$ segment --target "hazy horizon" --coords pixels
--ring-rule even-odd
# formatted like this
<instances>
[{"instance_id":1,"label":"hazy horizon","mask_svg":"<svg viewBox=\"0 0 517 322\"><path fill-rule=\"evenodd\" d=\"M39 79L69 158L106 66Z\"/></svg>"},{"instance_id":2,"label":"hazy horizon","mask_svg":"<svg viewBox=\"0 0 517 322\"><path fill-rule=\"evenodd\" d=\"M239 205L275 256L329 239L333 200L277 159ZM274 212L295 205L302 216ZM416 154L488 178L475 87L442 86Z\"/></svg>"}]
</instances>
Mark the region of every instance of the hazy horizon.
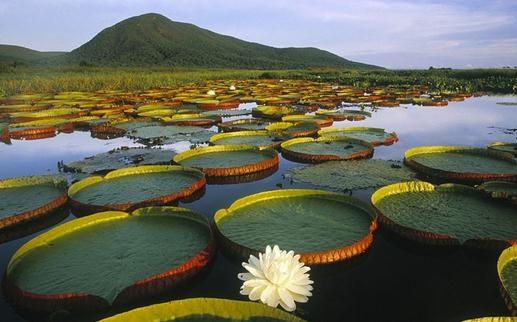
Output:
<instances>
[{"instance_id":1,"label":"hazy horizon","mask_svg":"<svg viewBox=\"0 0 517 322\"><path fill-rule=\"evenodd\" d=\"M361 2L325 0L314 3L306 0L298 1L281 0L270 3L253 0L240 2L218 1L173 1L105 0L75 1L55 0L40 2L34 0L0 1L0 43L21 46L42 51L71 51L89 40L102 30L130 17L153 12L163 15L174 21L187 22L212 31L249 41L276 47L315 47L332 52L347 59L394 69L440 67L467 68L517 66L517 1L506 0L492 1L442 1L408 0L394 1L370 0Z\"/></svg>"}]
</instances>

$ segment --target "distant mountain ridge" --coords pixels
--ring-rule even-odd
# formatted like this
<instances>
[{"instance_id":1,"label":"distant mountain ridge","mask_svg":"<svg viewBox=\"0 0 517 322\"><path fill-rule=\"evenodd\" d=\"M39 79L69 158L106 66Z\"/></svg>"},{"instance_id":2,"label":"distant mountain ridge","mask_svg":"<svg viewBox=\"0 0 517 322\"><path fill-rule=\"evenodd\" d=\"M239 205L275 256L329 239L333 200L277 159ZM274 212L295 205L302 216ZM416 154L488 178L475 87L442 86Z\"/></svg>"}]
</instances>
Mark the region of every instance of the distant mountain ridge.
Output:
<instances>
[{"instance_id":1,"label":"distant mountain ridge","mask_svg":"<svg viewBox=\"0 0 517 322\"><path fill-rule=\"evenodd\" d=\"M16 62L19 63L24 63L28 64L32 63L52 57L62 56L66 53L64 52L53 51L49 52L42 52L19 46L12 45L0 44L0 63L12 63Z\"/></svg>"},{"instance_id":2,"label":"distant mountain ridge","mask_svg":"<svg viewBox=\"0 0 517 322\"><path fill-rule=\"evenodd\" d=\"M88 42L68 53L48 58L42 61L48 64L69 65L120 66L166 66L183 67L228 68L291 69L313 67L335 67L365 69L377 69L381 67L351 61L326 51L315 48L276 48L242 40L229 36L218 34L191 24L173 21L159 14L151 13L129 18L103 30Z\"/></svg>"}]
</instances>

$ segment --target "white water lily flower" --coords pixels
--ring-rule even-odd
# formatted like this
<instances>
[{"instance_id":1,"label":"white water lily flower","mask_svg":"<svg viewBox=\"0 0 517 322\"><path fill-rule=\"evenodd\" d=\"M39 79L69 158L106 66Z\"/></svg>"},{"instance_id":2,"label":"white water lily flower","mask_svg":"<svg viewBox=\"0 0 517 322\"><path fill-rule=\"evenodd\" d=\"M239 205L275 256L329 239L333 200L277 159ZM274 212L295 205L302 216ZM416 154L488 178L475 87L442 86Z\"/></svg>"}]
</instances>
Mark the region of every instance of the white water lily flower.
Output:
<instances>
[{"instance_id":1,"label":"white water lily flower","mask_svg":"<svg viewBox=\"0 0 517 322\"><path fill-rule=\"evenodd\" d=\"M206 94L210 96L215 96L216 94L214 90L208 90Z\"/></svg>"},{"instance_id":2,"label":"white water lily flower","mask_svg":"<svg viewBox=\"0 0 517 322\"><path fill-rule=\"evenodd\" d=\"M233 91L237 89L236 88L234 85L231 85L229 88L229 90Z\"/></svg>"},{"instance_id":3,"label":"white water lily flower","mask_svg":"<svg viewBox=\"0 0 517 322\"><path fill-rule=\"evenodd\" d=\"M295 302L305 303L311 295L313 281L309 279L309 268L299 261L301 255L294 255L294 251L282 251L277 244L272 248L268 244L265 253L260 253L258 258L250 254L249 262L243 262L242 265L248 272L238 274L238 278L244 282L240 292L243 295L248 295L250 300L255 301L259 300L263 303L273 307L277 307L279 303L286 311L293 311L297 308Z\"/></svg>"}]
</instances>

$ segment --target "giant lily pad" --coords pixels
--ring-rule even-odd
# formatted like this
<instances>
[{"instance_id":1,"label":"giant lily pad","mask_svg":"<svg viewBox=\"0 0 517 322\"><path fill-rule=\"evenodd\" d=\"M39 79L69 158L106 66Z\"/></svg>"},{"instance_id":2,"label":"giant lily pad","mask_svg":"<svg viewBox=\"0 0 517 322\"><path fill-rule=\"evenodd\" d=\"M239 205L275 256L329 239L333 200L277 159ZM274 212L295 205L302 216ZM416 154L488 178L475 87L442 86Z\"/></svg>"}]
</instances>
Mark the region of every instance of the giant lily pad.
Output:
<instances>
[{"instance_id":1,"label":"giant lily pad","mask_svg":"<svg viewBox=\"0 0 517 322\"><path fill-rule=\"evenodd\" d=\"M23 177L0 180L0 229L23 223L50 213L56 210L65 204L67 200L66 190L67 184L63 178L52 176L33 176L31 177Z\"/></svg>"},{"instance_id":2,"label":"giant lily pad","mask_svg":"<svg viewBox=\"0 0 517 322\"><path fill-rule=\"evenodd\" d=\"M291 169L293 180L330 188L339 191L375 188L394 183L404 181L411 180L415 174L408 168L398 162L381 160L353 160L351 161L331 161L320 164Z\"/></svg>"},{"instance_id":3,"label":"giant lily pad","mask_svg":"<svg viewBox=\"0 0 517 322\"><path fill-rule=\"evenodd\" d=\"M221 117L217 115L209 115L202 113L196 114L178 114L168 117L162 117L161 119L164 123L169 124L188 126L209 126L214 125L221 122Z\"/></svg>"},{"instance_id":4,"label":"giant lily pad","mask_svg":"<svg viewBox=\"0 0 517 322\"><path fill-rule=\"evenodd\" d=\"M488 197L482 192L468 186L453 184L445 184L436 187L429 183L423 182L406 182L386 186L376 191L372 196L372 203L378 210L381 215L380 220L386 227L403 236L424 243L438 245L458 245L466 242L473 246L479 246L498 247L502 244L517 242L517 219L515 206L508 203L502 203Z\"/></svg>"},{"instance_id":5,"label":"giant lily pad","mask_svg":"<svg viewBox=\"0 0 517 322\"><path fill-rule=\"evenodd\" d=\"M79 161L75 161L65 165L63 165L63 170L66 172L96 173L123 168L140 165L170 164L172 158L175 153L169 150L154 149L148 148L121 148L119 149L115 149L108 152L97 154Z\"/></svg>"},{"instance_id":6,"label":"giant lily pad","mask_svg":"<svg viewBox=\"0 0 517 322\"><path fill-rule=\"evenodd\" d=\"M346 120L353 121L358 121L366 119L366 117L372 117L371 113L363 111L357 110L353 110L340 109L336 110L320 110L316 112L316 115L326 116L330 117L335 121L342 121Z\"/></svg>"},{"instance_id":7,"label":"giant lily pad","mask_svg":"<svg viewBox=\"0 0 517 322\"><path fill-rule=\"evenodd\" d=\"M266 126L266 130L280 135L284 135L292 137L315 136L321 128L319 124L315 122L299 122L295 123L287 122L275 122Z\"/></svg>"},{"instance_id":8,"label":"giant lily pad","mask_svg":"<svg viewBox=\"0 0 517 322\"><path fill-rule=\"evenodd\" d=\"M296 254L301 254L301 261L307 264L324 264L349 259L365 251L370 245L373 240L373 232L376 227L375 212L370 206L356 199L343 195L319 190L297 189L280 190L264 192L239 199L228 208L217 211L214 218L217 230L221 238L222 246L229 251L247 258L250 253L257 253L268 245L275 244L284 249L294 250Z\"/></svg>"},{"instance_id":9,"label":"giant lily pad","mask_svg":"<svg viewBox=\"0 0 517 322\"><path fill-rule=\"evenodd\" d=\"M286 141L281 144L282 151L282 155L286 158L294 161L316 163L334 160L349 160L361 158L367 158L373 156L373 146L368 142L351 138L337 137L332 137L321 137L317 139L307 138L297 138Z\"/></svg>"},{"instance_id":10,"label":"giant lily pad","mask_svg":"<svg viewBox=\"0 0 517 322\"><path fill-rule=\"evenodd\" d=\"M424 146L422 147L417 147L407 150L404 155L404 162L409 166L417 171L429 176L444 179L451 180L456 182L479 183L486 181L494 180L517 181L517 163L511 154L479 148L456 146Z\"/></svg>"},{"instance_id":11,"label":"giant lily pad","mask_svg":"<svg viewBox=\"0 0 517 322\"><path fill-rule=\"evenodd\" d=\"M318 131L319 136L341 136L359 139L369 142L374 146L383 145L390 145L399 140L395 132L389 133L385 132L385 130L380 128L360 127L347 127L345 128L329 128Z\"/></svg>"},{"instance_id":12,"label":"giant lily pad","mask_svg":"<svg viewBox=\"0 0 517 322\"><path fill-rule=\"evenodd\" d=\"M281 119L283 116L295 114L304 114L305 111L289 106L283 105L263 105L265 106L260 106L253 108L252 113L253 117L258 117L276 119Z\"/></svg>"},{"instance_id":13,"label":"giant lily pad","mask_svg":"<svg viewBox=\"0 0 517 322\"><path fill-rule=\"evenodd\" d=\"M247 144L261 148L272 148L277 147L286 139L274 134L267 131L239 131L237 132L232 132L215 134L210 138L209 143L213 145L228 145L243 144Z\"/></svg>"},{"instance_id":14,"label":"giant lily pad","mask_svg":"<svg viewBox=\"0 0 517 322\"><path fill-rule=\"evenodd\" d=\"M316 123L321 127L327 127L332 125L333 123L333 119L328 117L321 116L315 115L290 115L282 117L282 122L290 122L294 123L303 122L312 122Z\"/></svg>"},{"instance_id":15,"label":"giant lily pad","mask_svg":"<svg viewBox=\"0 0 517 322\"><path fill-rule=\"evenodd\" d=\"M130 137L138 139L140 142L152 145L153 144L171 144L183 141L189 141L192 143L202 143L207 142L213 133L201 127L193 126L162 126L156 125L154 126L148 126L135 129L129 135Z\"/></svg>"},{"instance_id":16,"label":"giant lily pad","mask_svg":"<svg viewBox=\"0 0 517 322\"><path fill-rule=\"evenodd\" d=\"M224 132L240 131L253 130L264 130L271 122L258 119L239 119L235 120L221 123L218 124L219 129Z\"/></svg>"},{"instance_id":17,"label":"giant lily pad","mask_svg":"<svg viewBox=\"0 0 517 322\"><path fill-rule=\"evenodd\" d=\"M139 308L110 317L100 321L103 322L146 321L152 319L163 321L252 321L260 322L261 321L278 322L284 321L297 322L305 321L282 310L273 308L263 304L246 301L241 301L213 298L188 298L190 299L178 300Z\"/></svg>"},{"instance_id":18,"label":"giant lily pad","mask_svg":"<svg viewBox=\"0 0 517 322\"><path fill-rule=\"evenodd\" d=\"M264 171L278 166L278 153L273 149L263 149L261 150L257 147L250 145L218 145L220 146L200 147L177 154L173 159L176 163L183 165L200 169L208 176L230 176L243 175L256 172Z\"/></svg>"},{"instance_id":19,"label":"giant lily pad","mask_svg":"<svg viewBox=\"0 0 517 322\"><path fill-rule=\"evenodd\" d=\"M103 212L68 222L40 235L23 245L12 257L7 268L3 288L14 303L25 308L50 311L65 308L69 310L98 310L111 305L123 304L136 299L164 292L179 282L185 280L204 267L211 259L215 249L211 232L206 218L185 208L168 207L152 207L139 209L130 214L117 211Z\"/></svg>"},{"instance_id":20,"label":"giant lily pad","mask_svg":"<svg viewBox=\"0 0 517 322\"><path fill-rule=\"evenodd\" d=\"M489 144L487 148L491 150L493 150L510 153L517 157L517 143L505 142L494 142L490 144Z\"/></svg>"},{"instance_id":21,"label":"giant lily pad","mask_svg":"<svg viewBox=\"0 0 517 322\"><path fill-rule=\"evenodd\" d=\"M480 189L490 194L494 198L500 198L507 199L512 201L517 202L517 183L502 181L491 181L485 182L477 188Z\"/></svg>"},{"instance_id":22,"label":"giant lily pad","mask_svg":"<svg viewBox=\"0 0 517 322\"><path fill-rule=\"evenodd\" d=\"M517 315L517 245L508 248L502 252L500 256L497 264L497 268L499 276L502 286L501 290L506 303L512 314L513 315Z\"/></svg>"},{"instance_id":23,"label":"giant lily pad","mask_svg":"<svg viewBox=\"0 0 517 322\"><path fill-rule=\"evenodd\" d=\"M155 166L142 166L117 170L110 172L105 177L97 176L89 177L74 184L69 188L68 193L73 207L80 210L90 212L104 210L128 210L144 205L163 205L189 196L199 189L203 188L206 182L203 174L196 169L173 166L159 165Z\"/></svg>"}]
</instances>

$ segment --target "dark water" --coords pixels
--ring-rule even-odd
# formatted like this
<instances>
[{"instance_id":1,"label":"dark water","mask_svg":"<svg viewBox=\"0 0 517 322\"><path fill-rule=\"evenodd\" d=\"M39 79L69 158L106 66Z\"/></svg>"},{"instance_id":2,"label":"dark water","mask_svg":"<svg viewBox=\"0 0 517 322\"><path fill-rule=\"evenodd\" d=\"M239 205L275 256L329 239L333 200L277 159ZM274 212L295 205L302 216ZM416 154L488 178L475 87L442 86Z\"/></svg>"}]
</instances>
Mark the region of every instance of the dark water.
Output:
<instances>
[{"instance_id":1,"label":"dark water","mask_svg":"<svg viewBox=\"0 0 517 322\"><path fill-rule=\"evenodd\" d=\"M368 254L356 262L313 268L311 278L315 282L313 295L307 304L298 305L297 314L310 321L459 321L467 318L509 315L499 293L496 266L497 254L472 254L461 249L439 250L424 248L396 238L380 229ZM417 145L469 145L483 147L494 141L516 141L516 133L504 129L517 128L517 107L496 105L500 101L517 101L517 97L486 96L457 103L451 102L448 107L417 107L409 106L381 109L364 121L355 122L343 121L333 126L373 126L396 132L401 140L392 146L375 148L374 158L401 160L404 150ZM108 141L92 139L88 133L76 132L72 134L62 134L55 138L33 141L13 141L13 145L0 144L0 178L28 175L56 173L58 161L69 162L125 145L135 145L129 139L121 138ZM243 270L239 261L219 253L206 272L183 287L167 295L138 303L134 307L175 299L191 297L214 297L247 300L239 294L240 282L236 276ZM282 159L278 171L265 179L249 183L207 186L205 195L195 202L180 205L202 213L211 219L216 210L227 207L235 200L250 194L279 188L308 187L301 184L291 184L281 176L290 168L302 165ZM43 231L0 245L0 269L4 270L12 254L25 242ZM0 321L16 321L24 319L0 296ZM54 315L54 320L94 320L128 309L118 309L95 315L69 316L65 313ZM355 191L353 195L368 202L372 191ZM43 320L47 317L22 315L26 318ZM73 220L74 216L70 215L63 220ZM188 144L174 146L186 148ZM124 268L115 267L123 273Z\"/></svg>"}]
</instances>

